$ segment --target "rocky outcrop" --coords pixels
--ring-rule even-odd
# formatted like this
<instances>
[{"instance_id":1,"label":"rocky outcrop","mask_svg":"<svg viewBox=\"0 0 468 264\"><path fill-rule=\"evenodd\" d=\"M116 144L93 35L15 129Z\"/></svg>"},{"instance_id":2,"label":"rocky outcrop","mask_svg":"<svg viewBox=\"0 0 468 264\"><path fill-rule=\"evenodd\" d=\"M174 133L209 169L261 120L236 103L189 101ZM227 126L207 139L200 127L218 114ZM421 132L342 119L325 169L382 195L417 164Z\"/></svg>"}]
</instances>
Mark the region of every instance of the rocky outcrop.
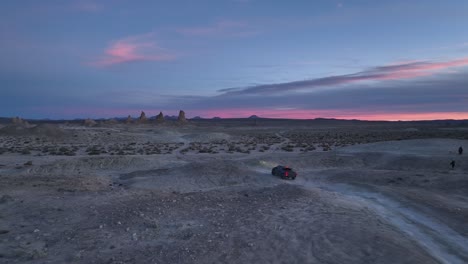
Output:
<instances>
[{"instance_id":1,"label":"rocky outcrop","mask_svg":"<svg viewBox=\"0 0 468 264\"><path fill-rule=\"evenodd\" d=\"M126 124L129 124L133 122L133 120L131 116L132 115L128 115L127 119L125 121Z\"/></svg>"},{"instance_id":2,"label":"rocky outcrop","mask_svg":"<svg viewBox=\"0 0 468 264\"><path fill-rule=\"evenodd\" d=\"M13 119L12 117L12 121L11 119L13 125L25 126L29 126L29 123L25 120L19 117L14 117Z\"/></svg>"},{"instance_id":3,"label":"rocky outcrop","mask_svg":"<svg viewBox=\"0 0 468 264\"><path fill-rule=\"evenodd\" d=\"M165 121L164 116L162 112L160 112L156 117L156 122L159 123L163 123Z\"/></svg>"},{"instance_id":4,"label":"rocky outcrop","mask_svg":"<svg viewBox=\"0 0 468 264\"><path fill-rule=\"evenodd\" d=\"M57 138L69 135L67 131L61 128L57 125L51 124L45 124L43 123L32 127L28 127L24 125L20 125L12 124L6 126L0 129L0 135L19 136L25 136L44 137L48 137L56 139Z\"/></svg>"},{"instance_id":5,"label":"rocky outcrop","mask_svg":"<svg viewBox=\"0 0 468 264\"><path fill-rule=\"evenodd\" d=\"M139 123L146 123L147 121L148 120L144 111L142 111L138 120Z\"/></svg>"},{"instance_id":6,"label":"rocky outcrop","mask_svg":"<svg viewBox=\"0 0 468 264\"><path fill-rule=\"evenodd\" d=\"M114 125L119 123L118 120L117 120L114 118L110 119L109 119L104 122L104 124L110 125Z\"/></svg>"},{"instance_id":7,"label":"rocky outcrop","mask_svg":"<svg viewBox=\"0 0 468 264\"><path fill-rule=\"evenodd\" d=\"M185 115L185 112L182 110L180 110L178 117L178 122L183 123L187 122Z\"/></svg>"},{"instance_id":8,"label":"rocky outcrop","mask_svg":"<svg viewBox=\"0 0 468 264\"><path fill-rule=\"evenodd\" d=\"M84 121L84 125L89 127L94 126L98 125L96 124L98 123L94 120L89 118Z\"/></svg>"},{"instance_id":9,"label":"rocky outcrop","mask_svg":"<svg viewBox=\"0 0 468 264\"><path fill-rule=\"evenodd\" d=\"M58 138L64 136L68 134L66 130L62 129L59 125L49 124L40 124L30 129L29 130L29 131L32 135L49 137L54 138Z\"/></svg>"}]
</instances>

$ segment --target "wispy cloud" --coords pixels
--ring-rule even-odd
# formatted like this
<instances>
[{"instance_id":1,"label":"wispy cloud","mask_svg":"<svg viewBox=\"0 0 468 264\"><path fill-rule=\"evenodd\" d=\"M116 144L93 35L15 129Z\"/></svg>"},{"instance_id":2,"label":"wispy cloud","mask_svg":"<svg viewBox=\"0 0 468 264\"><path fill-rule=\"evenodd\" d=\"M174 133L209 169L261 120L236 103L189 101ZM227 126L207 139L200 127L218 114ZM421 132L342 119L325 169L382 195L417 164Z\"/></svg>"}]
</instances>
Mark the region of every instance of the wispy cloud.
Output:
<instances>
[{"instance_id":1,"label":"wispy cloud","mask_svg":"<svg viewBox=\"0 0 468 264\"><path fill-rule=\"evenodd\" d=\"M378 120L404 120L427 119L468 119L468 92L466 88L468 84L468 78L466 73L443 73L429 80L425 78L412 79L404 82L381 82L370 85L357 83L349 85L349 89L321 89L316 92L294 93L286 93L279 96L273 93L257 95L253 94L226 94L222 96L202 97L185 100L174 98L170 99L160 107L166 108L176 105L190 113L195 111L197 115L208 116L235 117L249 116L254 114L266 117L287 118L314 118L318 117Z\"/></svg>"},{"instance_id":2,"label":"wispy cloud","mask_svg":"<svg viewBox=\"0 0 468 264\"><path fill-rule=\"evenodd\" d=\"M179 28L175 30L182 35L191 36L240 36L238 37L253 35L257 33L256 31L249 27L248 23L241 21L225 20L221 20L211 25L196 27L191 27Z\"/></svg>"},{"instance_id":3,"label":"wispy cloud","mask_svg":"<svg viewBox=\"0 0 468 264\"><path fill-rule=\"evenodd\" d=\"M463 50L463 49L468 47L468 42L464 42L464 43L455 44L451 45L440 46L434 47L426 48L415 50L414 50L411 52L417 51L421 52L422 51L433 51L452 50Z\"/></svg>"},{"instance_id":4,"label":"wispy cloud","mask_svg":"<svg viewBox=\"0 0 468 264\"><path fill-rule=\"evenodd\" d=\"M96 96L89 98L79 104L70 105L67 100L52 98L45 98L34 113L49 117L110 117L131 115L136 117L142 109L150 116L155 115L161 111L165 114L176 114L180 108L186 111L188 117L199 115L205 117L247 117L255 114L263 117L278 118L295 118L310 119L319 117L332 118L378 120L468 119L468 74L464 73L446 73L435 76L429 80L424 78L411 80L403 82L389 83L384 82L373 85L352 84L350 89L338 90L334 89L322 90L316 93L307 93L301 94L291 93L280 96L272 95L253 95L207 96L186 96L154 94L141 94L137 92L129 96L122 94L114 101L115 94L103 101L101 96ZM37 106L42 90L28 93L31 104ZM9 105L6 101L0 97L0 102ZM125 97L125 101L119 99Z\"/></svg>"},{"instance_id":5,"label":"wispy cloud","mask_svg":"<svg viewBox=\"0 0 468 264\"><path fill-rule=\"evenodd\" d=\"M132 36L115 41L113 41L105 51L105 55L90 63L95 66L109 66L118 64L142 61L166 61L173 60L177 57L167 50L160 47L155 40L153 32L148 34Z\"/></svg>"},{"instance_id":6,"label":"wispy cloud","mask_svg":"<svg viewBox=\"0 0 468 264\"><path fill-rule=\"evenodd\" d=\"M74 8L80 11L87 12L91 12L93 13L102 10L103 6L103 5L98 3L94 1L86 0L79 0L74 4Z\"/></svg>"},{"instance_id":7,"label":"wispy cloud","mask_svg":"<svg viewBox=\"0 0 468 264\"><path fill-rule=\"evenodd\" d=\"M468 57L454 60L442 62L423 61L419 61L375 67L367 70L351 74L331 76L307 80L294 81L292 82L258 85L240 89L230 88L217 90L225 95L229 94L233 95L248 94L265 94L278 93L299 90L306 90L315 89L321 87L326 87L368 81L397 80L414 78L433 75L449 68L456 67L468 66Z\"/></svg>"}]
</instances>

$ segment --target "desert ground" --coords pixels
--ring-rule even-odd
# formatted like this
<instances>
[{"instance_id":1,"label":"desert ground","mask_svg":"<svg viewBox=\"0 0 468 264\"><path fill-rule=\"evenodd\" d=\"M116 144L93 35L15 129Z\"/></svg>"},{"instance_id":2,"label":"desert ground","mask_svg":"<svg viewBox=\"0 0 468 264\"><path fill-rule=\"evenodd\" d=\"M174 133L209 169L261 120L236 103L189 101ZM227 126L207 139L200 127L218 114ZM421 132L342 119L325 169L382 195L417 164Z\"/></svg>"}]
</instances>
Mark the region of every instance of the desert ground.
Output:
<instances>
[{"instance_id":1,"label":"desert ground","mask_svg":"<svg viewBox=\"0 0 468 264\"><path fill-rule=\"evenodd\" d=\"M464 127L407 123L311 122L229 121L216 120L212 121L167 122L163 124L127 124L111 122L86 126L77 123L33 124L27 126L6 124L0 125L0 263L468 263L468 129ZM283 180L271 175L271 169L278 164L290 166L299 173L295 181ZM458 155L459 146L465 147L466 153ZM449 165L454 159L455 167Z\"/></svg>"}]
</instances>

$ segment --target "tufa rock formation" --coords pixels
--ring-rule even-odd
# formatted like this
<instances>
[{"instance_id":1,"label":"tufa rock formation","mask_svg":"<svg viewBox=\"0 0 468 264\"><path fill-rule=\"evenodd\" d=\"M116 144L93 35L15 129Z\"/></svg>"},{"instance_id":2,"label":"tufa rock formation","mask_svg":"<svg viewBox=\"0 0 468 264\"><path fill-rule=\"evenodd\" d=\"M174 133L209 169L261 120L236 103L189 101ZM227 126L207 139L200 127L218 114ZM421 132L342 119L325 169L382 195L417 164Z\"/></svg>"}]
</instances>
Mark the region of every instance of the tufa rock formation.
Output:
<instances>
[{"instance_id":1,"label":"tufa rock formation","mask_svg":"<svg viewBox=\"0 0 468 264\"><path fill-rule=\"evenodd\" d=\"M185 115L185 112L182 110L180 110L178 117L178 122L183 122L183 123L187 122Z\"/></svg>"},{"instance_id":2,"label":"tufa rock formation","mask_svg":"<svg viewBox=\"0 0 468 264\"><path fill-rule=\"evenodd\" d=\"M161 112L157 115L156 120L156 122L159 123L161 123L165 121L164 117L162 112Z\"/></svg>"},{"instance_id":3,"label":"tufa rock formation","mask_svg":"<svg viewBox=\"0 0 468 264\"><path fill-rule=\"evenodd\" d=\"M144 111L142 111L138 120L139 123L143 123L147 122L147 118L146 115Z\"/></svg>"},{"instance_id":4,"label":"tufa rock formation","mask_svg":"<svg viewBox=\"0 0 468 264\"><path fill-rule=\"evenodd\" d=\"M104 124L110 125L114 125L119 123L118 120L117 120L114 118L110 119L109 119L104 122Z\"/></svg>"},{"instance_id":5,"label":"tufa rock formation","mask_svg":"<svg viewBox=\"0 0 468 264\"><path fill-rule=\"evenodd\" d=\"M89 118L84 121L84 125L89 127L97 125L97 122Z\"/></svg>"},{"instance_id":6,"label":"tufa rock formation","mask_svg":"<svg viewBox=\"0 0 468 264\"><path fill-rule=\"evenodd\" d=\"M132 115L128 115L128 116L125 122L127 124L129 124L133 122L133 120L131 116Z\"/></svg>"},{"instance_id":7,"label":"tufa rock formation","mask_svg":"<svg viewBox=\"0 0 468 264\"><path fill-rule=\"evenodd\" d=\"M29 126L29 123L21 118L19 117L15 117L13 118L12 119L12 123L13 125L24 126Z\"/></svg>"}]
</instances>

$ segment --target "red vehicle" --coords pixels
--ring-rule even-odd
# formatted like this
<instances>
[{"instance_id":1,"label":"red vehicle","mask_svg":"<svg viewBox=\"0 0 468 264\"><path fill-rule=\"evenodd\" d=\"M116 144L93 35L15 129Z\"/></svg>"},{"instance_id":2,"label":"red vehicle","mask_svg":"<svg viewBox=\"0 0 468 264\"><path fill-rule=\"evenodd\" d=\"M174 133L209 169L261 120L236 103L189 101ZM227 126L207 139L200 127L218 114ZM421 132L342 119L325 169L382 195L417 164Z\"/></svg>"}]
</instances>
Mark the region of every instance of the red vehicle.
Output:
<instances>
[{"instance_id":1,"label":"red vehicle","mask_svg":"<svg viewBox=\"0 0 468 264\"><path fill-rule=\"evenodd\" d=\"M288 179L293 180L296 178L297 174L294 170L286 166L278 165L272 169L272 175L281 177L283 179Z\"/></svg>"}]
</instances>

